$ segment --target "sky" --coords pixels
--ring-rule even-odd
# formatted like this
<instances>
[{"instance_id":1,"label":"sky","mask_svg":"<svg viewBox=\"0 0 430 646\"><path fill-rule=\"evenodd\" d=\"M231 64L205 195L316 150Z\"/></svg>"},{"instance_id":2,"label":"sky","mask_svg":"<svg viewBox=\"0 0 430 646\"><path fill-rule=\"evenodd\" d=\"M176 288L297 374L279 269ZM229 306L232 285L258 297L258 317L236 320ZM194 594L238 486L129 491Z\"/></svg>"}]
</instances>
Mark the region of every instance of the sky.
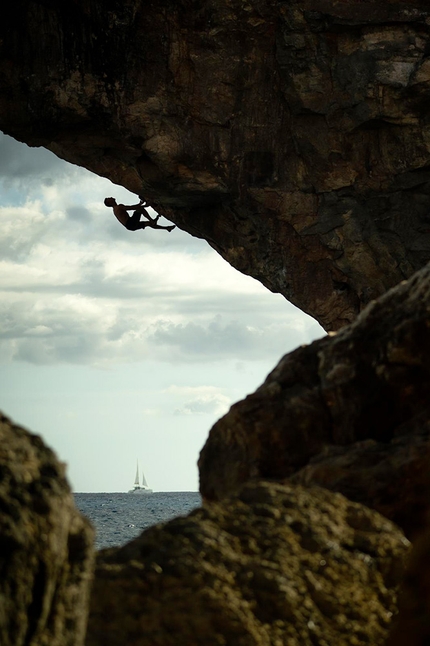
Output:
<instances>
[{"instance_id":1,"label":"sky","mask_svg":"<svg viewBox=\"0 0 430 646\"><path fill-rule=\"evenodd\" d=\"M124 492L132 488L137 459L153 491L198 491L197 458L212 425L231 405L256 389L284 354L325 334L318 324L279 295L271 293L257 281L236 271L204 242L176 228L171 232L147 229L131 233L121 226L102 200L113 195L119 203L134 204L137 196L82 168L71 165L42 148L30 148L0 133L0 409L16 423L41 436L66 465L68 477L74 492Z\"/></svg>"}]
</instances>

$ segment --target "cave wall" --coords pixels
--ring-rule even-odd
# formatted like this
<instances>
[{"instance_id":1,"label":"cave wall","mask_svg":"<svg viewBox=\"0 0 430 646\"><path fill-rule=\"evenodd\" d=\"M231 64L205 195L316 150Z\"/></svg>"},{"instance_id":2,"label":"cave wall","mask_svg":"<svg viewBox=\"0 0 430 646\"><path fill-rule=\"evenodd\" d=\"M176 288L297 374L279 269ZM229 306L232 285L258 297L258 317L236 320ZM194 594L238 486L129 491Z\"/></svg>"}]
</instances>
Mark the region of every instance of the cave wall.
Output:
<instances>
[{"instance_id":1,"label":"cave wall","mask_svg":"<svg viewBox=\"0 0 430 646\"><path fill-rule=\"evenodd\" d=\"M427 107L430 94L430 9L427 2L294 0L285 3L272 0L124 0L19 0L0 9L0 129L31 146L45 146L64 159L83 166L147 198L154 207L191 234L203 238L238 270L251 275L316 318L327 329L336 329L353 320L364 305L424 265L430 258L430 125Z\"/></svg>"}]
</instances>

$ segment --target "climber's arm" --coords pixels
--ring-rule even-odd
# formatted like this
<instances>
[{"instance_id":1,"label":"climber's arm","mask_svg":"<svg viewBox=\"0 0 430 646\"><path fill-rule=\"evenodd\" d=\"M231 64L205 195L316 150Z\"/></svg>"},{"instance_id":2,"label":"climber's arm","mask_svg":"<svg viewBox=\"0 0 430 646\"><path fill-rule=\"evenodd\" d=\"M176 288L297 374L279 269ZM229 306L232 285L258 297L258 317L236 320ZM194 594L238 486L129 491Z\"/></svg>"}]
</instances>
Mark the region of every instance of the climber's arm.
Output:
<instances>
[{"instance_id":1,"label":"climber's arm","mask_svg":"<svg viewBox=\"0 0 430 646\"><path fill-rule=\"evenodd\" d=\"M126 210L135 210L143 206L143 201L141 201L137 204L133 205L123 205Z\"/></svg>"}]
</instances>

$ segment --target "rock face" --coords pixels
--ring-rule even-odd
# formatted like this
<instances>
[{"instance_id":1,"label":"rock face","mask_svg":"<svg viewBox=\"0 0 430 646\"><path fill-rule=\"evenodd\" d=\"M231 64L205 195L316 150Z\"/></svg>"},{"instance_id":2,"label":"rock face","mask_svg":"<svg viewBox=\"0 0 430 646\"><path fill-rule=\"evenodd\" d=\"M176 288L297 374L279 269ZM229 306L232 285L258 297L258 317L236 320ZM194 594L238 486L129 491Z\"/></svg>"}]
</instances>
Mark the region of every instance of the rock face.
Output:
<instances>
[{"instance_id":1,"label":"rock face","mask_svg":"<svg viewBox=\"0 0 430 646\"><path fill-rule=\"evenodd\" d=\"M427 0L344 0L338 3L327 0L174 0L77 0L65 3L42 0L17 0L0 8L0 129L28 144L45 146L64 158L147 197L154 207L192 234L203 238L238 270L251 275L319 320L326 329L337 329L354 318L365 304L420 268L430 259L430 128L427 115L430 90L429 34L430 10Z\"/></svg>"},{"instance_id":2,"label":"rock face","mask_svg":"<svg viewBox=\"0 0 430 646\"><path fill-rule=\"evenodd\" d=\"M428 530L416 543L410 556L399 599L399 614L393 624L387 646L425 646L430 643L430 534Z\"/></svg>"},{"instance_id":3,"label":"rock face","mask_svg":"<svg viewBox=\"0 0 430 646\"><path fill-rule=\"evenodd\" d=\"M93 530L76 510L70 489L65 479L63 466L57 460L52 452L43 445L41 439L16 426L0 413L0 642L2 646L82 646L84 639L88 610L89 589L93 566L92 549Z\"/></svg>"},{"instance_id":4,"label":"rock face","mask_svg":"<svg viewBox=\"0 0 430 646\"><path fill-rule=\"evenodd\" d=\"M428 465L430 362L430 267L427 266L408 281L393 289L361 313L354 323L336 334L300 348L283 358L261 387L256 392L234 406L212 429L199 461L201 494L208 499L219 499L236 491L246 479L257 477L280 479L290 477L301 471L296 477L300 482L323 484L379 510L402 524L407 532L422 524L429 497ZM327 444L341 447L327 450Z\"/></svg>"},{"instance_id":5,"label":"rock face","mask_svg":"<svg viewBox=\"0 0 430 646\"><path fill-rule=\"evenodd\" d=\"M398 528L375 512L323 489L259 482L246 485L237 498L194 511L190 515L150 529L125 547L99 553L93 590L86 646L175 646L179 644L196 645L274 646L286 644L290 646L338 646L383 645L396 603L396 587L400 580L408 543Z\"/></svg>"},{"instance_id":6,"label":"rock face","mask_svg":"<svg viewBox=\"0 0 430 646\"><path fill-rule=\"evenodd\" d=\"M418 536L428 524L430 485L430 424L428 420L417 419L404 427L405 433L387 443L367 440L346 446L328 446L311 460L306 466L291 477L290 481L307 485L319 485L332 490L341 492L350 499L369 505L401 526L410 538Z\"/></svg>"},{"instance_id":7,"label":"rock face","mask_svg":"<svg viewBox=\"0 0 430 646\"><path fill-rule=\"evenodd\" d=\"M224 499L186 517L148 531L126 547L100 554L93 592L87 646L167 646L179 643L240 646L383 645L395 605L395 593L408 543L398 529L380 515L325 489L261 482L258 478L322 485L382 511L412 535L423 524L428 498L430 350L430 268L426 268L363 311L364 306L430 261L430 9L427 0L288 0L73 0L17 0L0 8L0 129L31 145L41 145L147 198L154 208L190 233L203 238L239 271L249 274L317 318L326 329L349 328L286 356L255 394L235 406L213 428L200 460L202 494L208 499ZM82 646L91 562L91 531L76 511L61 467L38 439L1 418L0 431L0 642L6 646Z\"/></svg>"}]
</instances>

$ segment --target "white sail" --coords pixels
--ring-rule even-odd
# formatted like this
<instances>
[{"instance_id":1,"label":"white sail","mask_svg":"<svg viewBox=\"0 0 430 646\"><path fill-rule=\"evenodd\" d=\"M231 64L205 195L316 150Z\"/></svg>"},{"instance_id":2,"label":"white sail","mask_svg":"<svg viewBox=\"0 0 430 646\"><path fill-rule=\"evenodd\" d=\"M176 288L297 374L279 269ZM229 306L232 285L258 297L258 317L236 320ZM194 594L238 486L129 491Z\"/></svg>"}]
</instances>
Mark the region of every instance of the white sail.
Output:
<instances>
[{"instance_id":1,"label":"white sail","mask_svg":"<svg viewBox=\"0 0 430 646\"><path fill-rule=\"evenodd\" d=\"M138 462L137 460L136 470L136 474L133 488L127 493L142 493L146 494L153 493L152 489L149 488L145 477L142 471L142 485L140 485L139 468Z\"/></svg>"}]
</instances>

